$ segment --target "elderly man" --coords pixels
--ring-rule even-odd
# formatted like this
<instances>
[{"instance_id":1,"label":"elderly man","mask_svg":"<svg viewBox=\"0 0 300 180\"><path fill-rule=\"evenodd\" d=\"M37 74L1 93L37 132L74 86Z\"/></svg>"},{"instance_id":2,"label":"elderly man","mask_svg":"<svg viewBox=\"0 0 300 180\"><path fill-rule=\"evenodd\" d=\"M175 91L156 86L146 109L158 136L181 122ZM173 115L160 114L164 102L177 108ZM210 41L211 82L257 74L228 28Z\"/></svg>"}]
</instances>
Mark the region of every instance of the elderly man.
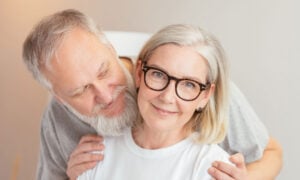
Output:
<instances>
[{"instance_id":1,"label":"elderly man","mask_svg":"<svg viewBox=\"0 0 300 180\"><path fill-rule=\"evenodd\" d=\"M103 150L100 136L86 134L118 135L126 127L131 126L132 122L136 117L135 93L132 78L117 56L115 50L91 20L81 13L75 10L66 10L54 14L42 20L28 36L24 43L23 52L23 59L29 70L37 81L47 88L54 97L49 104L42 119L41 136L41 150L38 173L38 179L74 179L84 171L95 166L98 161L102 160L103 155L89 152ZM208 171L217 179L264 179L273 178L278 174L282 161L280 146L269 137L264 127L237 88L232 84L231 91L230 124L228 135L221 146L231 154L240 153L232 156L231 160L237 167L216 161Z\"/></svg>"}]
</instances>

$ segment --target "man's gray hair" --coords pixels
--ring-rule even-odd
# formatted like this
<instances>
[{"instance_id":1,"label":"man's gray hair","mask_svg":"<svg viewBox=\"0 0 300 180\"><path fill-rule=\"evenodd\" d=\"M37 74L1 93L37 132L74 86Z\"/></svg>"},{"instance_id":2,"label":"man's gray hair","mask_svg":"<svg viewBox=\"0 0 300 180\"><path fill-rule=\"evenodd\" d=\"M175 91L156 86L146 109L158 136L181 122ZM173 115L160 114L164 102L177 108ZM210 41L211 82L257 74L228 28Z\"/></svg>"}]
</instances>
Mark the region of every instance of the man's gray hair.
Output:
<instances>
[{"instance_id":1,"label":"man's gray hair","mask_svg":"<svg viewBox=\"0 0 300 180\"><path fill-rule=\"evenodd\" d=\"M67 33L76 28L80 28L98 37L99 40L104 44L110 46L110 44L102 32L98 29L96 25L90 18L86 16L82 13L76 10L70 9L55 13L42 19L33 29L26 39L23 45L23 59L28 69L33 75L35 79L48 89L51 90L52 86L51 84L43 74L41 71L41 68L49 68L50 61L54 56L56 52Z\"/></svg>"}]
</instances>

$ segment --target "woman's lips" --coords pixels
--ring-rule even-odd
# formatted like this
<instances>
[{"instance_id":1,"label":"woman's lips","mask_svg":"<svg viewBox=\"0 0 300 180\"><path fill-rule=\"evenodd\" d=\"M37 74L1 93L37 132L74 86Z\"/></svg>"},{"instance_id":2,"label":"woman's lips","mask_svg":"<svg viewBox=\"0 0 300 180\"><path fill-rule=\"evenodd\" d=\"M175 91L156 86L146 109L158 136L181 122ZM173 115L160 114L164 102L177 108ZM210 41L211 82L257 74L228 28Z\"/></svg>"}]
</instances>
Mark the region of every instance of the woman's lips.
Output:
<instances>
[{"instance_id":1,"label":"woman's lips","mask_svg":"<svg viewBox=\"0 0 300 180\"><path fill-rule=\"evenodd\" d=\"M160 114L165 115L173 115L177 113L176 111L169 110L158 107L152 104L152 105L156 111Z\"/></svg>"}]
</instances>

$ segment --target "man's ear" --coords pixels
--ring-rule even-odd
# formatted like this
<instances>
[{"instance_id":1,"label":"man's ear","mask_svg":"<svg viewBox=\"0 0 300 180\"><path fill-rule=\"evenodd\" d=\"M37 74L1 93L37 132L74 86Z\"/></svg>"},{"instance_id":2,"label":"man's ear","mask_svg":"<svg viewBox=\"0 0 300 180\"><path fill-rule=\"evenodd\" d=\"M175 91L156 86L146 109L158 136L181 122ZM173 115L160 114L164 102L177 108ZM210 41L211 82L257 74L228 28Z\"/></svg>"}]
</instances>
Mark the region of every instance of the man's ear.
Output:
<instances>
[{"instance_id":1,"label":"man's ear","mask_svg":"<svg viewBox=\"0 0 300 180\"><path fill-rule=\"evenodd\" d=\"M142 61L140 60L138 60L136 64L135 75L135 80L136 88L139 88L141 82L142 70Z\"/></svg>"},{"instance_id":2,"label":"man's ear","mask_svg":"<svg viewBox=\"0 0 300 180\"><path fill-rule=\"evenodd\" d=\"M203 92L201 92L201 94L203 93L201 101L199 103L198 107L202 107L201 108L205 107L208 102L210 98L214 93L215 89L215 84L211 84L209 88L210 89L208 89Z\"/></svg>"}]
</instances>

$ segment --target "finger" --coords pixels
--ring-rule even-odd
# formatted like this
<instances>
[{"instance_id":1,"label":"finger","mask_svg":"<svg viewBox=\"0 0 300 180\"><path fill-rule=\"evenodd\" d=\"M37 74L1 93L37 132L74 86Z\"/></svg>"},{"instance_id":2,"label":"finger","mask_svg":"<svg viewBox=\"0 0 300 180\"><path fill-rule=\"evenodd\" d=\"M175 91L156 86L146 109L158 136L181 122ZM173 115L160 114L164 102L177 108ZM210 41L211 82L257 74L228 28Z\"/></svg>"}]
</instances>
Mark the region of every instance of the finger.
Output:
<instances>
[{"instance_id":1,"label":"finger","mask_svg":"<svg viewBox=\"0 0 300 180\"><path fill-rule=\"evenodd\" d=\"M98 162L102 160L103 160L104 157L103 154L99 154L85 153L86 154L82 154L77 156L73 158L68 162L68 166L71 167L86 163L93 162Z\"/></svg>"},{"instance_id":2,"label":"finger","mask_svg":"<svg viewBox=\"0 0 300 180\"><path fill-rule=\"evenodd\" d=\"M84 172L95 167L96 166L98 162L91 162L87 163L84 163L67 169L67 174L70 179L75 179Z\"/></svg>"},{"instance_id":3,"label":"finger","mask_svg":"<svg viewBox=\"0 0 300 180\"><path fill-rule=\"evenodd\" d=\"M222 171L221 171L218 169L214 167L210 167L208 170L208 173L214 178L212 179L221 180L232 180L234 179L227 174Z\"/></svg>"},{"instance_id":4,"label":"finger","mask_svg":"<svg viewBox=\"0 0 300 180\"><path fill-rule=\"evenodd\" d=\"M79 158L75 158L78 156L82 156L90 154L97 154L92 152L102 152L104 150L104 146L103 144L91 143L85 143L87 144L83 144L77 147L71 155L70 154L69 161L72 161L77 159Z\"/></svg>"},{"instance_id":5,"label":"finger","mask_svg":"<svg viewBox=\"0 0 300 180\"><path fill-rule=\"evenodd\" d=\"M68 163L68 167L70 168L80 165L89 163L102 161L104 157L103 154L83 153L85 154L81 154L70 159Z\"/></svg>"},{"instance_id":6,"label":"finger","mask_svg":"<svg viewBox=\"0 0 300 180\"><path fill-rule=\"evenodd\" d=\"M227 176L233 177L233 176L236 172L237 168L234 165L226 163L227 162L218 161L214 161L216 162L213 162L212 166L218 170L219 171L223 173L229 175Z\"/></svg>"},{"instance_id":7,"label":"finger","mask_svg":"<svg viewBox=\"0 0 300 180\"><path fill-rule=\"evenodd\" d=\"M236 153L238 154L235 154L230 157L230 161L234 164L236 165L236 167L240 168L244 169L242 168L246 168L245 162L244 160L244 156L240 153Z\"/></svg>"},{"instance_id":8,"label":"finger","mask_svg":"<svg viewBox=\"0 0 300 180\"><path fill-rule=\"evenodd\" d=\"M72 156L77 156L78 154L90 152L95 151L102 151L104 149L104 145L103 144L99 144L99 142L87 142L89 143L85 142L87 143L80 144L77 146L75 150L71 153L70 158L74 157Z\"/></svg>"},{"instance_id":9,"label":"finger","mask_svg":"<svg viewBox=\"0 0 300 180\"><path fill-rule=\"evenodd\" d=\"M79 144L85 143L88 142L93 142L93 141L97 142L101 142L103 141L103 137L95 134L87 134L89 135L82 136L79 142Z\"/></svg>"}]
</instances>

